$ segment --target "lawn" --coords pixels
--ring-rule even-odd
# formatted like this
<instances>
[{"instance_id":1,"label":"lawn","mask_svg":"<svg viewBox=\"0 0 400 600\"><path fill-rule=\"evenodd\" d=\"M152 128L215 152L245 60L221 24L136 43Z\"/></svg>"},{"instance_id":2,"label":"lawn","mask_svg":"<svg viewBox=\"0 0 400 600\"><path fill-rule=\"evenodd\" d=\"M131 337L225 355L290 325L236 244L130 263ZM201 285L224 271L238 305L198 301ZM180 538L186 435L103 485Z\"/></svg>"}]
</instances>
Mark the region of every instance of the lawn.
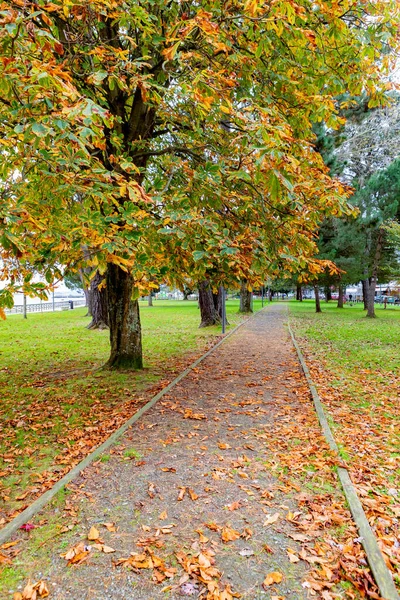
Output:
<instances>
[{"instance_id":1,"label":"lawn","mask_svg":"<svg viewBox=\"0 0 400 600\"><path fill-rule=\"evenodd\" d=\"M367 319L361 305L347 306L343 309L336 309L336 303L322 303L323 314L316 314L313 302L290 302L291 323L297 339L304 352L314 381L326 408L335 437L341 450L342 457L348 465L371 524L378 536L400 584L400 549L396 540L399 536L400 496L400 310L377 308L377 319Z\"/></svg>"},{"instance_id":2,"label":"lawn","mask_svg":"<svg viewBox=\"0 0 400 600\"><path fill-rule=\"evenodd\" d=\"M195 302L156 301L152 308L141 302L145 369L139 373L106 371L99 368L107 361L109 349L108 331L89 331L85 327L89 322L85 308L53 313L29 314L26 321L19 315L12 315L5 321L0 321L0 387L1 391L0 420L0 525L28 505L127 419L159 389L218 339L221 334L221 327L199 329L199 311ZM232 300L227 302L227 316L232 326L239 322L238 301ZM262 303L255 301L253 309L258 310Z\"/></svg>"}]
</instances>

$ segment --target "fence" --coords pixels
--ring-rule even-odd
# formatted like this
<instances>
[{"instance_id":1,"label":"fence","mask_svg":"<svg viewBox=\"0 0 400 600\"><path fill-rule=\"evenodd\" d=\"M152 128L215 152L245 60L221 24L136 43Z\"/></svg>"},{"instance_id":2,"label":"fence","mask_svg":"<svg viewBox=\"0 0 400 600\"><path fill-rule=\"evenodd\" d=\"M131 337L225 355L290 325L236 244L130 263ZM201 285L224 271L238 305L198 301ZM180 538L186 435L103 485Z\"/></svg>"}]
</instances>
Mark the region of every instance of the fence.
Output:
<instances>
[{"instance_id":1,"label":"fence","mask_svg":"<svg viewBox=\"0 0 400 600\"><path fill-rule=\"evenodd\" d=\"M49 312L63 310L67 310L72 309L78 307L85 306L85 299L75 299L71 300L54 302L45 302L30 304L32 303L26 305L26 313L43 312ZM7 309L4 311L8 314L24 314L24 305L14 305L11 309Z\"/></svg>"}]
</instances>

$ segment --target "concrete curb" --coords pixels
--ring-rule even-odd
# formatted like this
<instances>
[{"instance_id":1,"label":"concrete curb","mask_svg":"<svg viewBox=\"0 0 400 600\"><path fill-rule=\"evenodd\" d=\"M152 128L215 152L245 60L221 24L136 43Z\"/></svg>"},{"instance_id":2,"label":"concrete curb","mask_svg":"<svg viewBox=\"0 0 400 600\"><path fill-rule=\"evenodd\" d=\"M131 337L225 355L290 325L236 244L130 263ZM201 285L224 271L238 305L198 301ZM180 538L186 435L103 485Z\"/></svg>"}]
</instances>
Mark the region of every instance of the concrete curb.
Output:
<instances>
[{"instance_id":1,"label":"concrete curb","mask_svg":"<svg viewBox=\"0 0 400 600\"><path fill-rule=\"evenodd\" d=\"M104 452L112 446L122 435L125 431L141 418L141 416L154 406L161 398L173 388L199 364L212 353L227 339L237 331L241 327L249 321L249 319L245 319L230 331L209 350L191 364L179 375L149 401L118 429L105 441L73 468L67 474L54 484L54 486L43 494L28 507L3 527L0 531L0 545L6 542L18 529L32 518L43 508L47 505L50 501L61 489L75 478ZM252 318L261 311L258 311L249 318Z\"/></svg>"},{"instance_id":2,"label":"concrete curb","mask_svg":"<svg viewBox=\"0 0 400 600\"><path fill-rule=\"evenodd\" d=\"M371 528L347 469L342 467L337 467L338 475L347 501L352 515L358 529L362 544L366 553L369 565L373 574L381 595L386 600L400 600L399 596L392 578L391 573L387 567L382 554L378 545L376 537ZM314 404L323 433L330 447L333 451L340 452L329 425L324 410L323 405L313 382L301 350L295 338L291 327L288 320L288 328L300 362L311 392Z\"/></svg>"}]
</instances>

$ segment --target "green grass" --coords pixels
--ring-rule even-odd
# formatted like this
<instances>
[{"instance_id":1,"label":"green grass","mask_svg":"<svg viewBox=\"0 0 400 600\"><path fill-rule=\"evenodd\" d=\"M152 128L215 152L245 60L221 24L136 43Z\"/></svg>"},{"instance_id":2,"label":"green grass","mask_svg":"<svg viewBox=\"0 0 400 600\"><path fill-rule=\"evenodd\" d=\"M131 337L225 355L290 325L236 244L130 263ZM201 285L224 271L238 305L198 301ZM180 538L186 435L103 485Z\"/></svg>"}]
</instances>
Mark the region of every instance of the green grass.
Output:
<instances>
[{"instance_id":1,"label":"green grass","mask_svg":"<svg viewBox=\"0 0 400 600\"><path fill-rule=\"evenodd\" d=\"M136 373L130 372L107 371L100 368L107 361L109 350L109 331L89 331L85 327L89 322L85 308L53 313L29 314L25 321L21 315L10 315L7 320L0 323L0 517L29 503L42 491L46 478L55 478L79 460L131 415L152 395L151 390L160 379L171 378L189 362L193 355L198 356L221 334L221 327L199 328L200 317L197 302L155 301L152 308L141 302L145 370ZM229 300L227 304L227 316L232 327L239 322L238 300ZM262 302L255 300L254 309L258 311ZM26 497L16 500L26 491L31 491Z\"/></svg>"}]
</instances>

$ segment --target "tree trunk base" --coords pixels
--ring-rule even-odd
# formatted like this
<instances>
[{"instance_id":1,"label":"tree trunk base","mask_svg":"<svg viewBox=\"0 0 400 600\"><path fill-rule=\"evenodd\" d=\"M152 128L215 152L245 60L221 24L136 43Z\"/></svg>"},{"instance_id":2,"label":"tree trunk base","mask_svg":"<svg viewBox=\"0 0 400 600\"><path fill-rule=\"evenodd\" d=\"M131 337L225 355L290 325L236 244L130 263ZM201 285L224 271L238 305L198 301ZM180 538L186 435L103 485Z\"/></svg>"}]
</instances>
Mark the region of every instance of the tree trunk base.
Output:
<instances>
[{"instance_id":1,"label":"tree trunk base","mask_svg":"<svg viewBox=\"0 0 400 600\"><path fill-rule=\"evenodd\" d=\"M96 322L92 320L87 326L86 328L90 330L104 330L109 329L109 328L108 324L103 321L97 322Z\"/></svg>"},{"instance_id":2,"label":"tree trunk base","mask_svg":"<svg viewBox=\"0 0 400 600\"><path fill-rule=\"evenodd\" d=\"M211 319L202 320L199 326L199 328L202 328L211 326L216 325L220 325L221 323L222 322L220 317L218 316L219 317L209 318Z\"/></svg>"},{"instance_id":3,"label":"tree trunk base","mask_svg":"<svg viewBox=\"0 0 400 600\"><path fill-rule=\"evenodd\" d=\"M143 369L143 362L141 358L132 359L131 357L117 356L119 357L111 357L104 366L105 369L114 370L139 370Z\"/></svg>"}]
</instances>

